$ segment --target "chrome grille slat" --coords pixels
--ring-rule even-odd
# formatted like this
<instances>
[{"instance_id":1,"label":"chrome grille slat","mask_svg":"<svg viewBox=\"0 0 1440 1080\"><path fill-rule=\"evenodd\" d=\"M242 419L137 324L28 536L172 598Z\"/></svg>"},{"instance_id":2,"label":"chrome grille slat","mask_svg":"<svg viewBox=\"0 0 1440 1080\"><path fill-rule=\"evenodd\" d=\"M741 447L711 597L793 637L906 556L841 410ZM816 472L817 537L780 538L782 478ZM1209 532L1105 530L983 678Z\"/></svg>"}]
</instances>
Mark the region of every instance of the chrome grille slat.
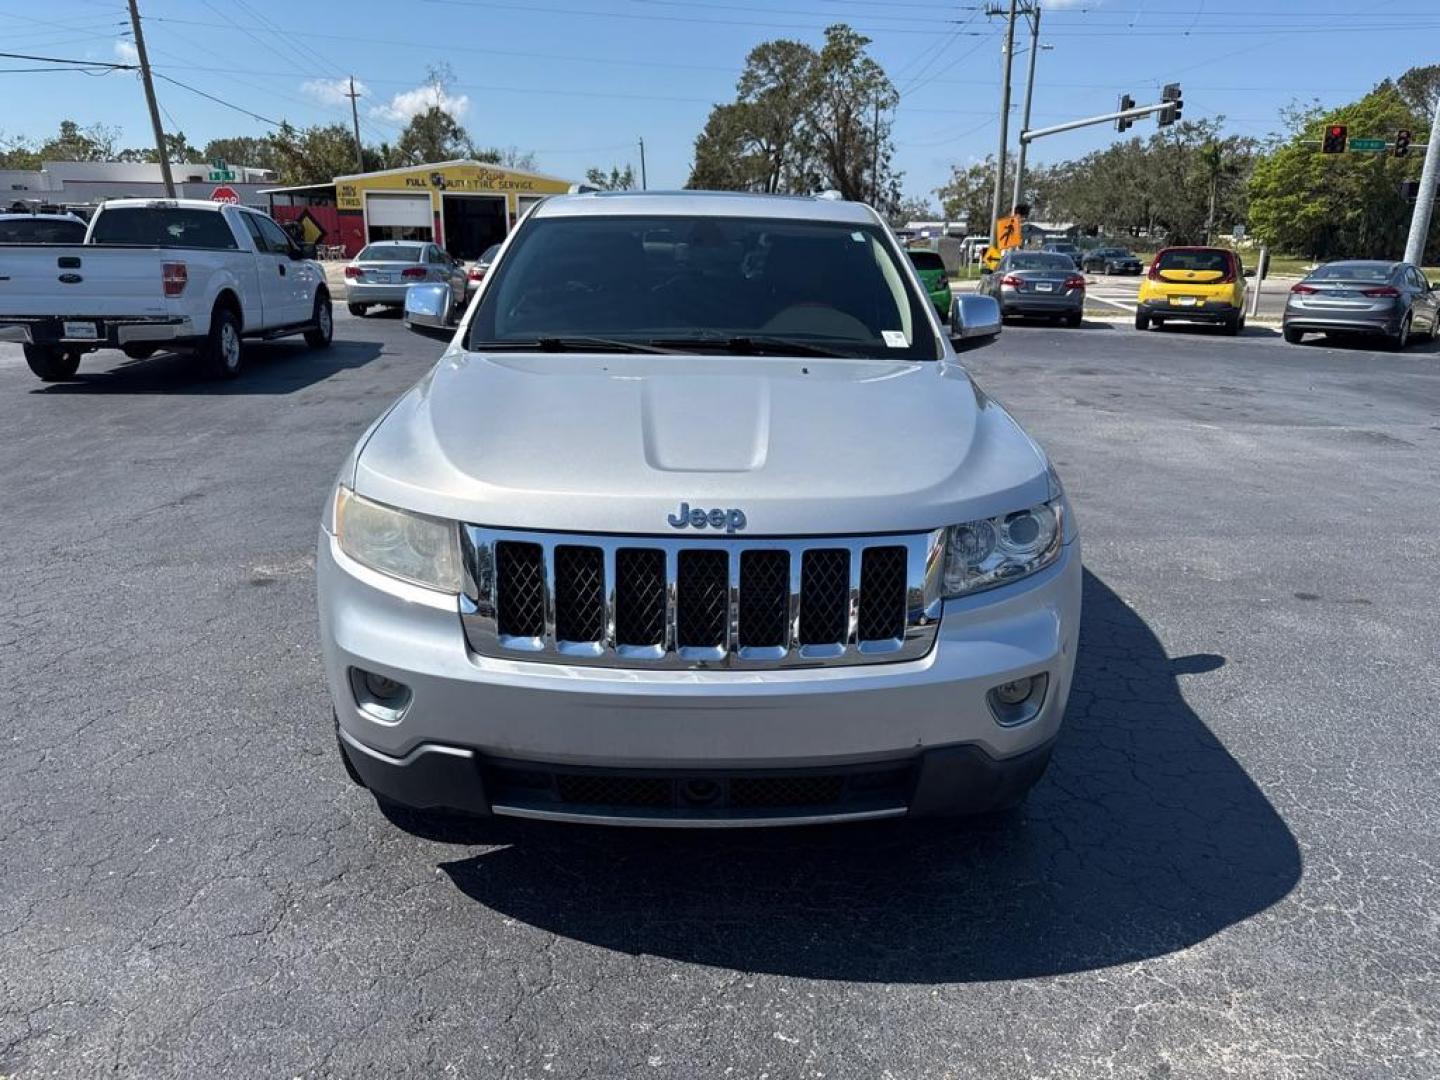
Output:
<instances>
[{"instance_id":1,"label":"chrome grille slat","mask_svg":"<svg viewBox=\"0 0 1440 1080\"><path fill-rule=\"evenodd\" d=\"M458 606L471 650L479 655L535 662L657 670L790 668L891 662L924 656L932 646L942 608L943 532L855 538L687 538L536 533L466 526L464 547L470 580Z\"/></svg>"}]
</instances>

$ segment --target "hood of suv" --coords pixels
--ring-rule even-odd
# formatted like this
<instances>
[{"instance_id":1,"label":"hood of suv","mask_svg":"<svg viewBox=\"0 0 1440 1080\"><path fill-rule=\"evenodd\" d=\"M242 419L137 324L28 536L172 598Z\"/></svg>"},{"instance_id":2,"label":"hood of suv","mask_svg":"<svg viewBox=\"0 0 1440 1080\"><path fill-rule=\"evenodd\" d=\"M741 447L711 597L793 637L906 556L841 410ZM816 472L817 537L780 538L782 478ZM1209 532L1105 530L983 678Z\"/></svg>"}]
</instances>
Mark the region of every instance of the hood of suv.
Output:
<instances>
[{"instance_id":1,"label":"hood of suv","mask_svg":"<svg viewBox=\"0 0 1440 1080\"><path fill-rule=\"evenodd\" d=\"M746 536L838 534L915 531L1012 510L1049 498L1046 459L1003 409L983 394L956 363L696 355L467 353L453 349L378 425L357 458L354 489L372 499L437 516L501 528L667 535L680 507L743 511Z\"/></svg>"}]
</instances>

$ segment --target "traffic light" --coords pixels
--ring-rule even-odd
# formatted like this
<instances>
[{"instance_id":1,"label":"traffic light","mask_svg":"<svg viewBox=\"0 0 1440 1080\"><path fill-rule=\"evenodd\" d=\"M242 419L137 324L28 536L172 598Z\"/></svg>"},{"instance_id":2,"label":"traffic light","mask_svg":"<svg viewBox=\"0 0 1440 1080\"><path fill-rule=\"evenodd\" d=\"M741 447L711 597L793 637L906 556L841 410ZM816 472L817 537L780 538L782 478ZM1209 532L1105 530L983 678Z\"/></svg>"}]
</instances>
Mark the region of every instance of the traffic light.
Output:
<instances>
[{"instance_id":1,"label":"traffic light","mask_svg":"<svg viewBox=\"0 0 1440 1080\"><path fill-rule=\"evenodd\" d=\"M1339 124L1331 124L1325 130L1322 146L1322 154L1338 154L1345 153L1347 144L1348 129L1347 125Z\"/></svg>"},{"instance_id":2,"label":"traffic light","mask_svg":"<svg viewBox=\"0 0 1440 1080\"><path fill-rule=\"evenodd\" d=\"M1402 158L1408 155L1413 133L1408 129L1400 129L1397 133L1394 148L1394 156L1398 158Z\"/></svg>"},{"instance_id":3,"label":"traffic light","mask_svg":"<svg viewBox=\"0 0 1440 1080\"><path fill-rule=\"evenodd\" d=\"M1181 87L1178 83L1164 85L1162 92L1162 100L1167 104L1160 112L1158 118L1158 126L1167 126L1174 123L1180 119L1183 106Z\"/></svg>"},{"instance_id":4,"label":"traffic light","mask_svg":"<svg viewBox=\"0 0 1440 1080\"><path fill-rule=\"evenodd\" d=\"M1126 94L1121 96L1118 106L1118 111L1125 111L1134 108L1136 103L1130 95ZM1119 117L1116 121L1116 127L1117 131L1123 132L1133 126L1134 118L1128 117Z\"/></svg>"}]
</instances>

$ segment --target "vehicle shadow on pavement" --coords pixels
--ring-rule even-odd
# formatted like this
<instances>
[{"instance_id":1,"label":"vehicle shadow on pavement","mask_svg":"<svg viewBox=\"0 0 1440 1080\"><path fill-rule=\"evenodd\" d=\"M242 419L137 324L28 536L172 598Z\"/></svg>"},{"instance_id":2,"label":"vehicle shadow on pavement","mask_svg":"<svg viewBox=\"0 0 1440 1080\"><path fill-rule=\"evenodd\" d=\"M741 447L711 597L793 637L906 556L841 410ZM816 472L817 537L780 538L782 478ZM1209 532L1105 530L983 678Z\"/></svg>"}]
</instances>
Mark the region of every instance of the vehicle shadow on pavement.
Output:
<instances>
[{"instance_id":1,"label":"vehicle shadow on pavement","mask_svg":"<svg viewBox=\"0 0 1440 1080\"><path fill-rule=\"evenodd\" d=\"M1281 900L1300 880L1301 856L1293 836L1266 797L1184 700L1175 677L1206 672L1225 663L1218 655L1169 658L1142 618L1087 571L1078 664L1066 729L1050 769L1022 811L969 823L928 825L904 822L808 830L672 833L497 822L477 823L474 836L437 837L503 845L442 865L460 891L497 912L546 931L609 949L731 969L822 979L922 983L1015 979L1089 970L1158 956L1193 945Z\"/></svg>"},{"instance_id":2,"label":"vehicle shadow on pavement","mask_svg":"<svg viewBox=\"0 0 1440 1080\"><path fill-rule=\"evenodd\" d=\"M131 360L116 352L105 352L102 359L86 357L73 381L40 385L30 392L42 395L92 394L257 396L289 394L305 388L344 370L361 367L379 357L383 347L380 341L334 340L328 349L315 350L297 342L283 341L245 343L243 369L234 379L212 379L205 376L193 357L175 353L159 353L146 360ZM106 358L116 358L112 367L102 367Z\"/></svg>"}]
</instances>

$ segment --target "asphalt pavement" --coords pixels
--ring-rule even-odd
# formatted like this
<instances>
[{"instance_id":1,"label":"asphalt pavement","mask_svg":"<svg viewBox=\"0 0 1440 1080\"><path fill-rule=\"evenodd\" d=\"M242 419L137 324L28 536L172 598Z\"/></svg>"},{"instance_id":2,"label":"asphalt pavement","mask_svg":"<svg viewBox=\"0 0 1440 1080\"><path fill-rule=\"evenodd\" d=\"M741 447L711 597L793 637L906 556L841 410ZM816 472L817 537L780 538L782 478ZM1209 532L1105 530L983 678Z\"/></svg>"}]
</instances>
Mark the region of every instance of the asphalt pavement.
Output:
<instances>
[{"instance_id":1,"label":"asphalt pavement","mask_svg":"<svg viewBox=\"0 0 1440 1080\"><path fill-rule=\"evenodd\" d=\"M340 312L331 351L285 341L251 348L251 369L233 383L200 382L180 358L88 358L77 383L42 386L11 346L0 346L0 464L6 543L0 570L0 867L0 1077L523 1077L1428 1078L1440 1074L1440 789L1437 772L1440 347L1425 343L1396 356L1359 347L1287 346L1264 327L1231 339L1192 329L1007 327L998 342L965 354L980 387L1004 401L1049 450L1071 492L1086 545L1086 604L1075 691L1054 765L1021 813L977 823L694 835L492 823L461 830L383 814L337 762L316 637L312 555L321 507L351 442L440 352L389 317L355 320ZM857 432L903 458L923 432Z\"/></svg>"}]
</instances>

